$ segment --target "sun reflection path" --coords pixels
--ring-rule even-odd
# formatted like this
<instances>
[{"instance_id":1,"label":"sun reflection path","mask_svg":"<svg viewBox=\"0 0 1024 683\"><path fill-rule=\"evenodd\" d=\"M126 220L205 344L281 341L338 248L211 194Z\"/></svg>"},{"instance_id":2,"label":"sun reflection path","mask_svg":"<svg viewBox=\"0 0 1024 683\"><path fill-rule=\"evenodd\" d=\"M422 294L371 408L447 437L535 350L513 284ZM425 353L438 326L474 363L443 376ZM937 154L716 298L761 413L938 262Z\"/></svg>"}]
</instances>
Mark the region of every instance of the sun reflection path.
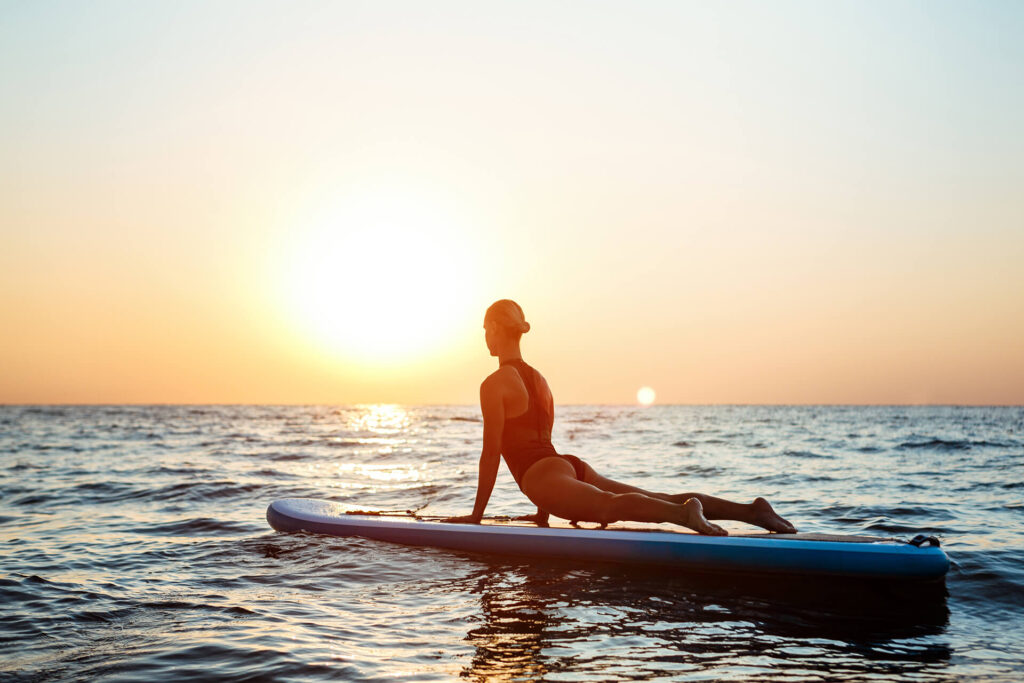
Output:
<instances>
[{"instance_id":1,"label":"sun reflection path","mask_svg":"<svg viewBox=\"0 0 1024 683\"><path fill-rule=\"evenodd\" d=\"M344 429L354 441L367 446L375 447L374 452L378 455L402 455L407 457L400 461L376 462L339 462L333 467L336 479L330 482L330 487L372 492L389 489L403 489L418 485L423 479L424 464L408 458L412 452L409 433L413 422L413 416L399 404L367 404L354 406L344 421Z\"/></svg>"},{"instance_id":2,"label":"sun reflection path","mask_svg":"<svg viewBox=\"0 0 1024 683\"><path fill-rule=\"evenodd\" d=\"M382 435L393 435L401 432L409 427L411 420L409 413L400 406L393 404L374 404L356 406L357 412L349 418L347 427L354 432L367 432Z\"/></svg>"}]
</instances>

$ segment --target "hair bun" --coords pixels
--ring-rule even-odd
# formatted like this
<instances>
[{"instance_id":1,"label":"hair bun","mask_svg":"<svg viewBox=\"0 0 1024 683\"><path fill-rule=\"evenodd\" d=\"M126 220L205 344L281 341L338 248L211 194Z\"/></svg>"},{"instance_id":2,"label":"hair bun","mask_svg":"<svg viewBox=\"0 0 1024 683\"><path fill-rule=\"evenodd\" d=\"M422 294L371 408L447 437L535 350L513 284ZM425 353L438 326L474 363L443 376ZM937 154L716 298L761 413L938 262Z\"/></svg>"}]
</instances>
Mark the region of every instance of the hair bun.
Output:
<instances>
[{"instance_id":1,"label":"hair bun","mask_svg":"<svg viewBox=\"0 0 1024 683\"><path fill-rule=\"evenodd\" d=\"M504 299L495 302L489 307L485 316L485 322L493 321L511 335L522 335L532 328L526 320L521 307L513 301L508 299Z\"/></svg>"}]
</instances>

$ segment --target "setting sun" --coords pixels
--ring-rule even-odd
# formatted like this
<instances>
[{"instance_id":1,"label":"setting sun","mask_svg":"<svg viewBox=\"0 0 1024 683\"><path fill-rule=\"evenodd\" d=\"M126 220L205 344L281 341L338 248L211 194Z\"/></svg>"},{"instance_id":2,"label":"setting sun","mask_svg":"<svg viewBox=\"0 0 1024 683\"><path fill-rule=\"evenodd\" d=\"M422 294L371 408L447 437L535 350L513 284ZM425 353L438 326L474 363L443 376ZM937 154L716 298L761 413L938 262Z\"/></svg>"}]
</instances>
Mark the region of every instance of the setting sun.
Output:
<instances>
[{"instance_id":1,"label":"setting sun","mask_svg":"<svg viewBox=\"0 0 1024 683\"><path fill-rule=\"evenodd\" d=\"M637 402L645 406L653 404L656 398L656 393L651 387L645 386L639 389L636 396Z\"/></svg>"},{"instance_id":2,"label":"setting sun","mask_svg":"<svg viewBox=\"0 0 1024 683\"><path fill-rule=\"evenodd\" d=\"M434 207L396 193L392 195L381 194L332 209L295 236L295 246L287 256L282 285L284 304L294 324L327 352L356 358L363 362L387 363L431 351L458 334L459 325L469 313L474 270L465 239L456 231L453 219Z\"/></svg>"}]
</instances>

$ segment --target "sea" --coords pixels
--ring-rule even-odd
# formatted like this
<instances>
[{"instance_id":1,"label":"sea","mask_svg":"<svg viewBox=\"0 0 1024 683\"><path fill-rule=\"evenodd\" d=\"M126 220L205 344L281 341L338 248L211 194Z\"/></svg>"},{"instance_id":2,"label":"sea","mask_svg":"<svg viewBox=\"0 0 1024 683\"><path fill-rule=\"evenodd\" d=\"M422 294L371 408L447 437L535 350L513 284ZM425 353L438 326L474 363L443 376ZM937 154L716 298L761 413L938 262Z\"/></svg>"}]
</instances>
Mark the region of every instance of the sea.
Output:
<instances>
[{"instance_id":1,"label":"sea","mask_svg":"<svg viewBox=\"0 0 1024 683\"><path fill-rule=\"evenodd\" d=\"M440 681L873 680L943 681L1024 679L1024 407L662 406L559 406L553 439L557 449L583 457L604 475L661 492L698 491L743 502L763 495L803 531L909 538L921 533L938 536L952 563L945 584L921 594L901 586L689 574L681 571L528 557L479 555L360 539L274 532L265 521L266 508L275 498L316 497L363 509L467 515L474 502L482 423L475 406L0 406L0 681ZM533 512L503 464L486 514L514 516ZM724 524L733 533L751 529L736 521Z\"/></svg>"}]
</instances>

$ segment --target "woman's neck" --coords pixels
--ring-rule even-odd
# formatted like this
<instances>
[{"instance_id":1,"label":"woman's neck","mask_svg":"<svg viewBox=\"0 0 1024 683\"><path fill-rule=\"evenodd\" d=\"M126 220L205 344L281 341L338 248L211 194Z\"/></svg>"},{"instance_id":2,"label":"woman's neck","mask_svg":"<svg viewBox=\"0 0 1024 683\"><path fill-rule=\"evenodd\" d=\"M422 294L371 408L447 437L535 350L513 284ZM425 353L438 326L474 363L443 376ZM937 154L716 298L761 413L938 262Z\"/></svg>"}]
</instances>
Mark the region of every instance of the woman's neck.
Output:
<instances>
[{"instance_id":1,"label":"woman's neck","mask_svg":"<svg viewBox=\"0 0 1024 683\"><path fill-rule=\"evenodd\" d=\"M515 347L500 351L498 355L499 366L513 360L517 360L522 361L522 354L517 344Z\"/></svg>"}]
</instances>

